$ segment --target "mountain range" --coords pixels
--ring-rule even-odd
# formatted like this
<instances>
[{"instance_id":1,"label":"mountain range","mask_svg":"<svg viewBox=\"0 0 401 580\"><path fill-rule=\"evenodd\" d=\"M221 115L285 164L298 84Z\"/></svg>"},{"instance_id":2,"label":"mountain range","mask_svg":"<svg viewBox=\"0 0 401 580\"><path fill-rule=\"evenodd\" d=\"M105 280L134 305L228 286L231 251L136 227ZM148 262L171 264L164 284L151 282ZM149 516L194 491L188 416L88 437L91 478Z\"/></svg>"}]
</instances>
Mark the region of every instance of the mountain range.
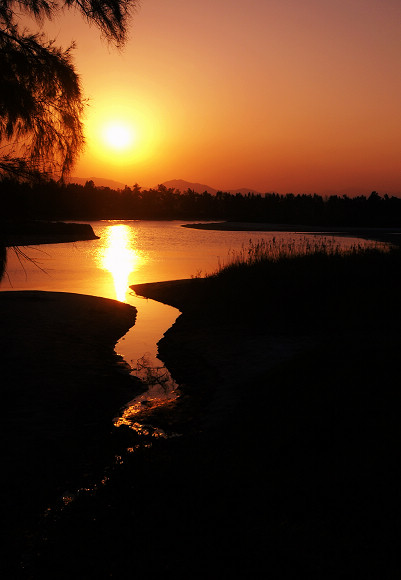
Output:
<instances>
[{"instance_id":1,"label":"mountain range","mask_svg":"<svg viewBox=\"0 0 401 580\"><path fill-rule=\"evenodd\" d=\"M190 182L180 179L175 179L161 183L167 188L173 188L178 190L182 193L190 189L197 193L207 192L212 195L216 194L218 190L208 185L199 183ZM105 178L91 177L85 178L73 176L69 178L68 182L84 185L88 181L93 181L97 187L109 187L113 189L124 189L126 184ZM223 190L219 190L225 192L234 194L237 193L243 194L252 193L260 193L254 190L246 188L237 188L239 189ZM157 185L153 187L156 189Z\"/></svg>"},{"instance_id":2,"label":"mountain range","mask_svg":"<svg viewBox=\"0 0 401 580\"><path fill-rule=\"evenodd\" d=\"M179 179L167 180L161 184L168 188L173 188L183 192L189 189L197 193L207 192L213 196L219 191L234 194L239 193L243 195L250 193L256 194L260 192L248 188L228 189L218 190L208 185ZM336 190L325 189L321 191L306 191L302 193L309 194L317 193L320 195L327 196L336 195L340 196L345 195L352 197L360 195L368 196L374 188L350 187ZM73 176L67 180L71 183L76 183L84 186L87 181L93 181L97 187L108 187L112 189L124 189L127 184L106 178L92 177L85 178ZM395 192L389 191L385 192L379 191L380 194L385 193L391 196L401 197L401 191ZM157 189L158 185L154 185L153 188ZM144 191L149 188L143 187ZM130 184L132 186L134 182Z\"/></svg>"},{"instance_id":3,"label":"mountain range","mask_svg":"<svg viewBox=\"0 0 401 580\"><path fill-rule=\"evenodd\" d=\"M224 191L224 192L233 194L238 193L242 194L253 193L260 193L254 190L246 188L230 189L218 190L210 186L205 184L189 182L184 180L178 179L167 181L162 184L168 188L173 188L179 190L180 192L184 192L190 189L195 192L198 193L208 192L209 194L214 195L219 191Z\"/></svg>"},{"instance_id":4,"label":"mountain range","mask_svg":"<svg viewBox=\"0 0 401 580\"><path fill-rule=\"evenodd\" d=\"M125 184L121 182L116 181L105 178L91 177L82 178L82 177L72 176L68 178L68 182L77 184L81 185L85 185L86 181L93 181L96 187L108 187L112 189L125 189Z\"/></svg>"}]
</instances>

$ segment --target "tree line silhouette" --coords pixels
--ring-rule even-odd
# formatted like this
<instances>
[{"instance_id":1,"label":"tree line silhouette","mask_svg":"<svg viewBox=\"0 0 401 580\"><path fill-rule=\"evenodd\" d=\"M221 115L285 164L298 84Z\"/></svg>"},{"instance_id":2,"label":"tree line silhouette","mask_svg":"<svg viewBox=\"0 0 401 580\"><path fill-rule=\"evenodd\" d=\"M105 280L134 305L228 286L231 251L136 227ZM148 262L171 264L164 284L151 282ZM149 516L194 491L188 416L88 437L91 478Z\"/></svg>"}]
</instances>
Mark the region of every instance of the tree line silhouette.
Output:
<instances>
[{"instance_id":1,"label":"tree line silhouette","mask_svg":"<svg viewBox=\"0 0 401 580\"><path fill-rule=\"evenodd\" d=\"M221 220L313 225L342 226L401 227L401 198L372 192L369 196L362 195L355 197L333 195L326 197L315 194L279 194L275 193L257 194L235 194L218 191L215 196L207 192L197 193L190 189L182 193L178 190L161 185L156 188L142 189L138 184L122 189L95 186L94 181L87 181L85 185L47 181L31 183L10 179L3 179L0 183L0 190L3 219L81 220L118 219L150 219Z\"/></svg>"}]
</instances>

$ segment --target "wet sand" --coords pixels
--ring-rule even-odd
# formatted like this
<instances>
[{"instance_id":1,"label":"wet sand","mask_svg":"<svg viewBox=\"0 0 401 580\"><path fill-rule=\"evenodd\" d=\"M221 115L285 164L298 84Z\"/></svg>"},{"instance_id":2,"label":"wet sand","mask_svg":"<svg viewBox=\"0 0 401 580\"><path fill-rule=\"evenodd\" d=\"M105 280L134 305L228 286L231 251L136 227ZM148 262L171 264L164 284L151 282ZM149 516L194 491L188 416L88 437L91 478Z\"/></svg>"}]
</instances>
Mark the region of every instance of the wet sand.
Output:
<instances>
[{"instance_id":1,"label":"wet sand","mask_svg":"<svg viewBox=\"0 0 401 580\"><path fill-rule=\"evenodd\" d=\"M203 561L221 571L246 577L255 574L292 579L306 574L310 578L338 578L348 574L373 578L400 570L398 555L398 535L392 531L400 512L396 506L399 495L400 468L394 462L400 451L399 390L394 378L400 374L399 302L392 293L393 308L391 317L386 320L386 310L366 309L361 324L350 321L334 330L314 332L304 328L288 333L269 330L269 321L260 319L256 326L248 326L234 316L217 324L208 316L212 296L205 291L205 280L196 279L137 285L132 287L138 294L170 304L181 310L182 314L158 345L161 357L183 388L183 396L177 407L183 426L196 426L200 435L178 450L174 465L175 485L190 481L197 494L183 494L179 515L187 511L192 538L174 528L188 554L185 562L189 570L199 553L206 554ZM197 561L196 568L200 579L207 573ZM248 307L238 294L238 311ZM170 510L171 520L177 515Z\"/></svg>"},{"instance_id":2,"label":"wet sand","mask_svg":"<svg viewBox=\"0 0 401 580\"><path fill-rule=\"evenodd\" d=\"M31 245L50 244L62 243L98 239L90 224L83 223L44 221L39 220L35 221L24 220L26 221L9 221L1 222L1 244L7 247Z\"/></svg>"},{"instance_id":3,"label":"wet sand","mask_svg":"<svg viewBox=\"0 0 401 580\"><path fill-rule=\"evenodd\" d=\"M311 233L360 238L371 240L382 241L397 245L401 245L401 228L375 228L371 227L325 226L313 225L291 224L284 224L249 222L211 222L207 223L187 224L182 227L207 230L265 232L280 232Z\"/></svg>"},{"instance_id":4,"label":"wet sand","mask_svg":"<svg viewBox=\"0 0 401 580\"><path fill-rule=\"evenodd\" d=\"M206 578L212 569L216 574L246 577L261 574L293 579L305 573L310 577L338 578L347 573L381 576L384 558L388 568L394 535L385 532L387 523L394 515L394 501L397 496L399 479L393 459L399 455L398 392L391 377L399 376L399 311L394 321L381 327L347 328L333 336L314 333L272 333L267 325L249 326L235 316L214 322L205 295L203 278L137 285L133 287L138 294L178 307L182 314L160 342L160 356L182 388L182 395L176 407L154 415L154 420L184 436L154 443L126 458L110 483L95 496L72 504L68 516L44 527L45 538L32 553L32 578L71 579L79 569L82 578L125 577L133 571L153 577L171 573L176 577ZM122 395L129 377L116 373L109 346L132 319L122 304L116 309L110 305L109 313L113 321L118 310L121 327L107 329L108 314L93 310L91 318L104 321L91 330L83 323L82 342L77 350L67 351L62 336L59 350L53 333L72 336L68 330L49 324L24 370L16 357L10 375L17 369L40 394L40 380L33 380L48 364L48 380L42 399L44 405L61 375L61 386L68 372L68 361L73 360L72 398L65 403L75 418L64 432L65 439L73 439L74 454L65 451L61 458L63 484L68 486L69 474L90 465L94 457L107 456L107 422L111 382ZM56 456L63 436L51 443L55 420L37 443L18 442L22 472L20 495L37 464L54 486L50 458ZM39 293L27 293L25 314L32 328L38 328L37 319L46 319L49 303L35 312L28 303ZM94 383L100 407L95 429L86 425L87 411L93 409ZM72 307L64 320L80 325ZM246 311L246 303L238 295L238 313ZM81 297L85 313L91 297ZM84 440L88 451L76 454ZM107 345L95 346L108 334ZM47 418L40 404L35 412ZM24 315L18 324L24 334ZM17 419L23 433L24 420ZM30 502L25 499L22 508L26 509ZM28 464L34 452L35 464ZM10 312L10 325L16 315Z\"/></svg>"},{"instance_id":5,"label":"wet sand","mask_svg":"<svg viewBox=\"0 0 401 580\"><path fill-rule=\"evenodd\" d=\"M107 458L109 437L113 418L121 406L139 392L138 382L129 375L114 352L115 344L135 322L136 312L134 307L110 299L68 293L30 291L0 291L0 352L2 405L2 450L4 471L2 481L6 510L2 531L6 533L6 543L23 535L24 526L30 527L46 508L67 490L91 475L96 468L102 469Z\"/></svg>"},{"instance_id":6,"label":"wet sand","mask_svg":"<svg viewBox=\"0 0 401 580\"><path fill-rule=\"evenodd\" d=\"M192 429L198 429L212 437L215 431L222 432L224 423L231 420L230 414L237 412L248 396L244 390L244 384L248 384L274 368L312 350L322 337L314 334L302 333L291 336L271 332L263 326L256 328L234 318L215 321L208 316L208 304L203 302L203 295L207 281L203 279L188 279L130 286L138 295L165 303L180 310L181 314L173 325L159 342L159 356L181 386L182 395L175 407L175 421L179 420L181 430L189 423ZM246 311L246 304L238 302L238 308ZM257 398L258 387L253 390ZM251 397L248 403L253 404Z\"/></svg>"}]
</instances>

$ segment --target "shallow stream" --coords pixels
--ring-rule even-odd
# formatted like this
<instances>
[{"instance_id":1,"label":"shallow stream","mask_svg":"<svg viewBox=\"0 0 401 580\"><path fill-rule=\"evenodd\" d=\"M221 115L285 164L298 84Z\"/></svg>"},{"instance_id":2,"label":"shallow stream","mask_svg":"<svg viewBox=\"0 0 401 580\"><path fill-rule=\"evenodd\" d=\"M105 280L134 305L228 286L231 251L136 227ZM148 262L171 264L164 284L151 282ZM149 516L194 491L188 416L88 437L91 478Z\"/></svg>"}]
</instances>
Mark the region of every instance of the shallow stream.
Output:
<instances>
[{"instance_id":1,"label":"shallow stream","mask_svg":"<svg viewBox=\"0 0 401 580\"><path fill-rule=\"evenodd\" d=\"M131 371L146 379L149 384L149 390L130 403L131 410L126 412L119 420L134 423L135 409L158 404L175 397L177 387L158 357L157 343L179 315L179 310L155 301L136 296L128 286L136 284L189 278L213 272L228 259L229 253L241 251L250 241L271 240L291 242L294 246L307 240L321 239L322 235L299 233L203 230L180 227L187 222L177 221L99 221L90 223L99 239L72 243L53 244L25 247L24 252L31 260L21 262L13 252L9 252L7 274L0 283L0 290L40 290L79 293L111 298L129 303L137 308L137 319L135 325L116 345L116 351L135 370ZM371 242L324 234L329 243L334 240L344 247L357 243L365 245Z\"/></svg>"}]
</instances>

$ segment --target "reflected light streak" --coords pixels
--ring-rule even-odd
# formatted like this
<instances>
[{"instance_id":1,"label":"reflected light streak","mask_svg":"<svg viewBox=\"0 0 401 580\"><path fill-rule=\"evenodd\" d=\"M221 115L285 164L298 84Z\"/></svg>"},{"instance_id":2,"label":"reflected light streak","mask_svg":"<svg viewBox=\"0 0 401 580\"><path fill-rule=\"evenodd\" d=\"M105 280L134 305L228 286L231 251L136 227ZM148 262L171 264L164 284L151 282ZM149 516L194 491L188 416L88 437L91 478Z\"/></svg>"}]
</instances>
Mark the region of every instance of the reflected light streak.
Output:
<instances>
[{"instance_id":1,"label":"reflected light streak","mask_svg":"<svg viewBox=\"0 0 401 580\"><path fill-rule=\"evenodd\" d=\"M134 232L132 228L126 225L114 225L107 228L107 236L100 258L100 264L103 269L107 270L112 273L117 300L121 301L125 301L126 295L129 289L129 275L136 270L143 260L136 250L132 247L134 243Z\"/></svg>"}]
</instances>

